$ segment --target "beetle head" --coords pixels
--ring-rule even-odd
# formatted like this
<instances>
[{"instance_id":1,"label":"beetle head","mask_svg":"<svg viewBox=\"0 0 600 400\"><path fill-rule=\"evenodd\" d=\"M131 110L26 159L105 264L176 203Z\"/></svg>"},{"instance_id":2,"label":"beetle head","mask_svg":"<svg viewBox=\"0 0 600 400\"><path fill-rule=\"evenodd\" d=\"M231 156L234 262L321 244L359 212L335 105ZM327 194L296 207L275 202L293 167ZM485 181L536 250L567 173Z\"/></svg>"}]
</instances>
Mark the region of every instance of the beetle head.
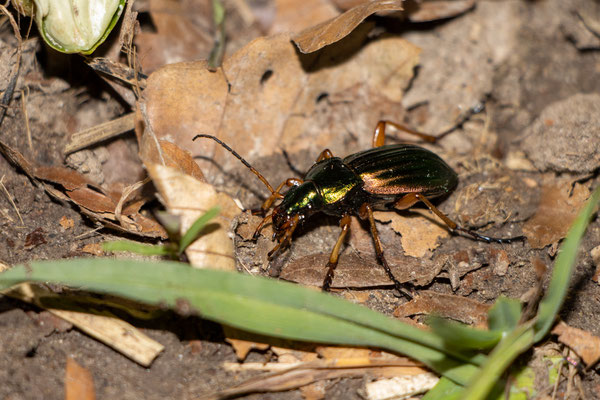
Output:
<instances>
[{"instance_id":1,"label":"beetle head","mask_svg":"<svg viewBox=\"0 0 600 400\"><path fill-rule=\"evenodd\" d=\"M293 225L303 222L304 219L322 208L323 204L322 198L313 182L309 181L293 187L286 193L281 203L273 209L272 219L275 236L279 237Z\"/></svg>"}]
</instances>

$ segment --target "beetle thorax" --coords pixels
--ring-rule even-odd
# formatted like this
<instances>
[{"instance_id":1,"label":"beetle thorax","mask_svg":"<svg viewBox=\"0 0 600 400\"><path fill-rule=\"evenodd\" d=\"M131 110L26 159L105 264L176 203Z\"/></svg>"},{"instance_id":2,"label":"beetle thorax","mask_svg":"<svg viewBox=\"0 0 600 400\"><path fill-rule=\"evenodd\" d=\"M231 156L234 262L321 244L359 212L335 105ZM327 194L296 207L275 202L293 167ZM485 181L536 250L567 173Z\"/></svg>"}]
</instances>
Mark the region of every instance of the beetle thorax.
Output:
<instances>
[{"instance_id":1,"label":"beetle thorax","mask_svg":"<svg viewBox=\"0 0 600 400\"><path fill-rule=\"evenodd\" d=\"M298 215L301 221L315 212L320 211L323 206L322 198L316 188L313 182L309 181L297 186L291 188L285 195L281 203L274 208L273 213L273 225L276 232L285 229L285 225L293 216Z\"/></svg>"}]
</instances>

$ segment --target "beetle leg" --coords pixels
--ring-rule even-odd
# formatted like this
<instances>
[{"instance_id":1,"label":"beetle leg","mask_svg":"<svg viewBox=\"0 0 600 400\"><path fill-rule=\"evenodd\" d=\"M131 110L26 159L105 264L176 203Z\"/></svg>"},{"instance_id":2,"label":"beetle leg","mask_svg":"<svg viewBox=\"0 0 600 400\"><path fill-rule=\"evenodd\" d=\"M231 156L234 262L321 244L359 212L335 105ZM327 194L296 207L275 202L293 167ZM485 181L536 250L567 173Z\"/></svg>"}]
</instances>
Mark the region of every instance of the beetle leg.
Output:
<instances>
[{"instance_id":1,"label":"beetle leg","mask_svg":"<svg viewBox=\"0 0 600 400\"><path fill-rule=\"evenodd\" d=\"M486 236L460 226L449 218L438 209L423 195L415 193L411 193L404 196L395 203L395 207L402 210L410 207L419 201L423 202L429 209L432 212L440 218L447 226L453 232L457 231L465 234L476 240L488 242L506 243L510 243L514 241L521 241L525 239L525 236L519 236L508 238L495 238Z\"/></svg>"},{"instance_id":2,"label":"beetle leg","mask_svg":"<svg viewBox=\"0 0 600 400\"><path fill-rule=\"evenodd\" d=\"M384 256L384 254L379 237L373 214L372 207L368 203L364 203L359 210L359 217L362 219L369 219L370 231L373 238L376 253L378 261L380 262L391 281L393 282L396 289L399 292L409 300L412 300L413 296L404 286L404 285L395 278Z\"/></svg>"},{"instance_id":3,"label":"beetle leg","mask_svg":"<svg viewBox=\"0 0 600 400\"><path fill-rule=\"evenodd\" d=\"M268 254L268 259L271 260L278 251L282 248L289 246L291 243L291 238L293 233L299 224L298 225L299 220L299 216L295 215L291 221L289 221L289 224L285 232L281 237L278 243Z\"/></svg>"},{"instance_id":4,"label":"beetle leg","mask_svg":"<svg viewBox=\"0 0 600 400\"><path fill-rule=\"evenodd\" d=\"M350 227L351 221L350 215L346 214L341 218L340 223L341 231L336 243L333 248L327 265L327 271L322 287L322 291L328 291L330 287L334 275L334 271L337 265L338 261L339 252L344 239L348 232Z\"/></svg>"},{"instance_id":5,"label":"beetle leg","mask_svg":"<svg viewBox=\"0 0 600 400\"><path fill-rule=\"evenodd\" d=\"M272 220L272 213L264 217L260 224L257 227L253 235L252 239L255 241L258 239L260 232L265 224L269 221Z\"/></svg>"},{"instance_id":6,"label":"beetle leg","mask_svg":"<svg viewBox=\"0 0 600 400\"><path fill-rule=\"evenodd\" d=\"M290 187L299 185L303 183L303 180L298 178L290 178L280 184L277 188L263 203L261 207L261 210L263 213L269 209L272 205L275 200L280 199L284 197L280 192L284 185Z\"/></svg>"},{"instance_id":7,"label":"beetle leg","mask_svg":"<svg viewBox=\"0 0 600 400\"><path fill-rule=\"evenodd\" d=\"M324 149L318 157L316 161L317 163L325 159L333 158L333 154L332 153L329 149Z\"/></svg>"},{"instance_id":8,"label":"beetle leg","mask_svg":"<svg viewBox=\"0 0 600 400\"><path fill-rule=\"evenodd\" d=\"M374 131L372 145L373 143L373 147L379 147L385 145L385 135L386 125L390 125L397 129L410 134L418 137L428 142L433 143L437 142L437 138L434 136L422 133L412 129L404 125L400 124L387 120L382 120L377 123Z\"/></svg>"}]
</instances>

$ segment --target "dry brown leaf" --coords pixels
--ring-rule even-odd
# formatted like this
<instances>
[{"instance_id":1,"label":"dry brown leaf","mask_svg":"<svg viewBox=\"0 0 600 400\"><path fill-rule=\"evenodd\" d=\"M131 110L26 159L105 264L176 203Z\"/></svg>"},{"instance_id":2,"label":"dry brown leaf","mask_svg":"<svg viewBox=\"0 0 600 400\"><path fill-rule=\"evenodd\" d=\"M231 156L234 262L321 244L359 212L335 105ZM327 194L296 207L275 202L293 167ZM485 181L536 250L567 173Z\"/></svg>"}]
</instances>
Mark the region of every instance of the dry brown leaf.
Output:
<instances>
[{"instance_id":1,"label":"dry brown leaf","mask_svg":"<svg viewBox=\"0 0 600 400\"><path fill-rule=\"evenodd\" d=\"M331 19L339 15L339 11L327 0L307 0L300 2L293 0L275 0L275 17L274 22L269 31L269 35L288 32L299 32L314 25Z\"/></svg>"},{"instance_id":2,"label":"dry brown leaf","mask_svg":"<svg viewBox=\"0 0 600 400\"><path fill-rule=\"evenodd\" d=\"M393 285L382 266L378 264L374 254L359 255L350 252L340 255L331 288L364 287ZM292 261L284 266L279 278L309 286L320 287L323 283L326 272L326 265L330 256L326 254L313 254ZM388 259L388 263L398 281L407 282L411 280L411 275L410 271L419 261L412 258L405 257L400 264L398 259Z\"/></svg>"},{"instance_id":3,"label":"dry brown leaf","mask_svg":"<svg viewBox=\"0 0 600 400\"><path fill-rule=\"evenodd\" d=\"M450 235L447 228L439 223L436 223L431 220L431 213L427 210L415 209L403 215L393 212L376 212L374 216L378 221L385 222L391 222L392 229L401 235L401 241L403 250L406 255L418 258L425 256L428 252L438 247L441 239L451 236Z\"/></svg>"},{"instance_id":4,"label":"dry brown leaf","mask_svg":"<svg viewBox=\"0 0 600 400\"><path fill-rule=\"evenodd\" d=\"M29 174L32 179L37 179L62 186L65 190L64 192L53 187L49 184L44 184L44 188L51 196L63 201L69 201L80 207L81 212L91 218L100 222L106 226L117 230L147 237L166 237L166 232L157 222L140 214L139 209L144 202L139 200L128 203L122 212L121 220L117 220L115 213L118 202L122 194L121 192L108 192L94 184L86 177L78 172L65 167L38 167L31 164L19 153L11 149L7 149L14 153L14 161L26 163L20 166Z\"/></svg>"},{"instance_id":5,"label":"dry brown leaf","mask_svg":"<svg viewBox=\"0 0 600 400\"><path fill-rule=\"evenodd\" d=\"M67 357L65 373L65 400L95 400L94 381L91 372L77 363L73 358Z\"/></svg>"},{"instance_id":6,"label":"dry brown leaf","mask_svg":"<svg viewBox=\"0 0 600 400\"><path fill-rule=\"evenodd\" d=\"M76 204L89 210L96 213L114 214L117 203L115 202L109 197L104 194L90 188L86 187L72 190L66 192L67 196Z\"/></svg>"},{"instance_id":7,"label":"dry brown leaf","mask_svg":"<svg viewBox=\"0 0 600 400\"><path fill-rule=\"evenodd\" d=\"M287 147L281 140L288 121L299 101L299 97L308 84L307 78L295 49L288 35L284 34L256 39L224 61L223 69L231 88L221 126L216 131L221 139L228 143L235 143L236 150L244 155L252 154L269 155L281 146Z\"/></svg>"},{"instance_id":8,"label":"dry brown leaf","mask_svg":"<svg viewBox=\"0 0 600 400\"><path fill-rule=\"evenodd\" d=\"M235 270L234 248L230 233L231 220L241 212L233 200L226 194L216 192L213 186L200 181L173 168L162 166L158 164L147 164L147 169L161 197L170 213L181 217L181 234L185 233L190 227L194 221L209 209L216 206L220 207L220 214L207 225L212 229L206 229L204 234L186 249L186 254L192 265L197 268L202 268L206 267L218 269Z\"/></svg>"},{"instance_id":9,"label":"dry brown leaf","mask_svg":"<svg viewBox=\"0 0 600 400\"><path fill-rule=\"evenodd\" d=\"M426 22L455 17L468 11L474 7L476 0L431 0L427 1L413 0L409 0L405 2L405 13L412 22Z\"/></svg>"},{"instance_id":10,"label":"dry brown leaf","mask_svg":"<svg viewBox=\"0 0 600 400\"><path fill-rule=\"evenodd\" d=\"M487 321L487 313L490 306L474 300L460 296L444 294L431 291L419 291L418 296L409 302L399 306L394 312L394 317L405 317L413 315L429 314L433 314L481 327L486 327Z\"/></svg>"},{"instance_id":11,"label":"dry brown leaf","mask_svg":"<svg viewBox=\"0 0 600 400\"><path fill-rule=\"evenodd\" d=\"M552 331L552 333L558 335L558 340L566 345L577 353L588 367L595 365L600 359L600 338L587 331L572 327L561 321L556 326Z\"/></svg>"},{"instance_id":12,"label":"dry brown leaf","mask_svg":"<svg viewBox=\"0 0 600 400\"><path fill-rule=\"evenodd\" d=\"M225 341L229 343L235 351L237 358L241 361L245 360L249 352L254 349L263 351L269 349L270 345L263 343L258 343L250 341L230 338L226 338Z\"/></svg>"},{"instance_id":13,"label":"dry brown leaf","mask_svg":"<svg viewBox=\"0 0 600 400\"><path fill-rule=\"evenodd\" d=\"M369 145L373 128L382 114L400 114L403 89L409 82L418 59L418 49L399 38L376 39L361 47L367 32L362 32L361 36L345 48L330 46L319 60L312 60L298 54L288 35L280 35L256 39L224 61L222 70L212 73L207 70L205 63L188 63L165 66L151 75L144 96L147 113L147 123L158 136L213 162L198 161L207 178L224 173L214 165L234 165L242 170L242 165L212 141L203 139L192 142L192 138L199 133L213 134L233 146L235 150L250 161L261 156L269 156L282 147L291 153L306 149L314 151L314 158L326 145L335 152L343 143L335 132L347 132L350 125L358 134L359 143L364 147ZM318 100L323 94L328 95L335 109L323 120L320 116ZM359 119L348 120L348 115L365 115ZM332 62L344 54L343 62Z\"/></svg>"},{"instance_id":14,"label":"dry brown leaf","mask_svg":"<svg viewBox=\"0 0 600 400\"><path fill-rule=\"evenodd\" d=\"M34 173L37 178L59 184L68 190L73 190L85 187L93 184L88 179L78 172L69 168L61 167L36 167Z\"/></svg>"},{"instance_id":15,"label":"dry brown leaf","mask_svg":"<svg viewBox=\"0 0 600 400\"><path fill-rule=\"evenodd\" d=\"M151 21L156 28L156 33L143 31L135 35L135 43L137 47L142 68L147 74L166 64L195 59L207 59L213 45L212 26L212 9L210 0L149 0Z\"/></svg>"},{"instance_id":16,"label":"dry brown leaf","mask_svg":"<svg viewBox=\"0 0 600 400\"><path fill-rule=\"evenodd\" d=\"M556 242L565 237L567 232L578 212L589 196L589 189L577 182L573 187L570 181L566 180L546 183L542 186L541 202L535 215L527 221L523 228L523 232L532 248L539 249ZM571 191L572 186L572 194L568 195Z\"/></svg>"},{"instance_id":17,"label":"dry brown leaf","mask_svg":"<svg viewBox=\"0 0 600 400\"><path fill-rule=\"evenodd\" d=\"M140 153L140 157L144 163L159 163L177 169L183 173L191 176L200 181L205 182L204 175L190 153L182 149L176 145L165 140L159 140L160 150L160 155L156 145L148 136L144 136Z\"/></svg>"},{"instance_id":18,"label":"dry brown leaf","mask_svg":"<svg viewBox=\"0 0 600 400\"><path fill-rule=\"evenodd\" d=\"M244 361L250 351L255 350L264 351L269 349L278 356L278 361L281 365L282 361L280 358L282 354L295 352L295 354L312 354L314 355L310 360L316 359L316 354L303 351L294 350L275 346L277 344L284 345L289 342L266 337L228 326L223 326L223 329L226 340L233 348L239 361ZM296 363L304 360L301 358L294 358L292 362Z\"/></svg>"},{"instance_id":19,"label":"dry brown leaf","mask_svg":"<svg viewBox=\"0 0 600 400\"><path fill-rule=\"evenodd\" d=\"M331 20L317 25L307 29L294 36L292 39L296 44L302 53L310 53L316 51L345 37L361 23L368 16L377 12L402 10L402 0L376 0L360 4Z\"/></svg>"},{"instance_id":20,"label":"dry brown leaf","mask_svg":"<svg viewBox=\"0 0 600 400\"><path fill-rule=\"evenodd\" d=\"M193 62L167 65L151 74L147 81L147 87L144 91L142 101L146 108L147 121L143 121L142 113L137 113L138 125L150 126L152 130L158 137L179 145L181 148L192 149L193 154L211 155L208 149L214 149L214 143L209 143L205 140L191 142L194 136L201 133L213 133L218 130L224 110L228 91L227 81L221 70L214 72L208 71L206 62ZM154 155L156 143L146 143L142 141L142 134L147 131L136 130L140 144L142 160L158 162Z\"/></svg>"},{"instance_id":21,"label":"dry brown leaf","mask_svg":"<svg viewBox=\"0 0 600 400\"><path fill-rule=\"evenodd\" d=\"M337 288L382 286L392 284L382 266L377 262L370 233L361 226L357 219L352 217L348 246L340 256L331 287ZM383 244L386 258L395 277L401 282L411 282L417 286L423 286L429 284L442 270L447 263L449 256L444 254L436 255L433 260L424 258L417 258L404 255L389 238ZM329 248L326 254L311 254L292 259L289 263L284 265L280 275L281 278L311 286L321 287L323 281L329 256ZM394 240L398 236L390 232Z\"/></svg>"}]
</instances>

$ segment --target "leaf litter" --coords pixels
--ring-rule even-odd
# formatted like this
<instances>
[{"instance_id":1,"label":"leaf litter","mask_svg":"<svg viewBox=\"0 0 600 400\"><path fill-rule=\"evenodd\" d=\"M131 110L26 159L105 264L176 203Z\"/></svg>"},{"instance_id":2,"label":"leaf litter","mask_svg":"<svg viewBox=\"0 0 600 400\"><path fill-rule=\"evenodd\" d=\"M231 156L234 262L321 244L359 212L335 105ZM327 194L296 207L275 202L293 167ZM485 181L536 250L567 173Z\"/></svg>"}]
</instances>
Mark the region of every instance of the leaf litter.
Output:
<instances>
[{"instance_id":1,"label":"leaf litter","mask_svg":"<svg viewBox=\"0 0 600 400\"><path fill-rule=\"evenodd\" d=\"M138 141L142 160L152 169L163 170L162 161L180 171L153 175L168 208L198 210L216 202L234 203L230 197L199 201L197 193L208 192L207 197L218 196L214 189L197 182L204 176L211 183L226 183L225 191L234 196L246 196L243 203L256 204L265 191L232 157L213 143L190 142L196 133L212 133L231 144L250 161L258 160L269 179L278 181L287 177L279 153L283 147L305 170L324 147L331 147L337 156L369 146L370 134L376 121L382 118L401 120L406 117L404 106L412 107L411 115L435 132L453 124L462 111L481 99L491 90L490 63L481 62L490 52L490 47L469 52L464 65L480 65L478 76L461 73L456 64L435 62L431 56L448 60L452 47L442 44L456 39L458 33L449 34L452 24L447 24L433 40L435 44L414 40L427 49L420 62L422 69L415 79L412 70L419 61L419 49L401 39L372 36L370 22L364 23L343 40L328 31L339 30L333 22L310 31L260 38L229 54L222 69L210 74L203 62L168 65L151 74L139 108L148 111L137 115L137 122L156 134L156 139L147 137L145 129L138 130ZM493 266L493 275L511 275L505 250L481 251L475 249L456 254L446 246L436 250L448 233L435 222L421 217L410 218L420 223L401 223L402 215L380 215L387 243L401 242L404 251L390 250L390 263L401 267L403 271L393 270L404 280L423 285L436 285L435 278L450 279L453 289L470 290L469 274ZM542 186L541 203L521 186L505 185L500 171L499 181L494 176L461 189L449 199L460 221L470 226L502 225L507 220L523 220L529 217L523 210L525 203L538 208L530 226L533 244L542 247L556 243L564 236L563 228L567 223L551 225L549 234L535 227L570 218L587 195L587 186L577 184L572 195L564 196L567 184L557 186L558 197L552 195L552 186L545 181ZM139 212L145 200L131 200L130 224L119 222L114 213L122 195L87 179L50 167L39 167L12 148L5 151L27 171L37 171L48 183L47 190L58 198L79 204L87 214L108 225L140 232L140 225L132 224ZM364 287L386 285L387 278L375 261L368 233L354 220L347 251L343 255L334 287ZM290 259L281 273L284 278L319 286L331 243L322 243L321 250ZM170 44L177 41L177 31L166 16L153 9L162 39L138 36L140 49L158 59L147 59L159 68L167 57ZM435 1L409 12L405 17L417 21L455 16L470 9L474 3L467 1L451 2ZM469 37L498 31L482 24L484 15L494 8L488 4L480 4L476 13L466 15L465 21L476 19ZM194 57L190 50L205 33L187 34L182 57ZM468 153L469 148L455 145L461 142L449 137L440 152ZM321 276L290 278L295 266L311 267ZM359 12L355 18L337 18L349 31L369 13ZM321 10L312 22L334 18L332 8L321 2ZM249 196L231 183L231 171L253 190ZM457 308L459 317L465 318L471 311L458 300L446 300ZM481 186L485 195L490 186L499 185L497 193L484 198L473 196ZM310 231L299 237L294 250L311 243L304 240L315 232ZM235 213L222 221L221 234L227 232ZM498 38L505 49L515 31ZM169 196L171 182L188 190L174 191L178 196ZM291 39L302 48L317 52L306 55L300 54ZM335 236L335 227L325 227L323 237ZM302 22L295 25L293 20L279 25L305 29ZM500 50L491 57L498 63L507 53ZM191 191L191 197L180 204L176 197ZM266 248L271 246L268 234L259 240ZM431 301L444 300L437 292L431 292ZM201 169L183 149L198 157ZM435 308L429 304L420 309L426 314ZM412 84L408 100L404 98L404 89ZM495 203L496 194L500 195L502 207ZM465 132L457 132L457 137L464 141ZM152 152L159 143L160 156ZM548 218L548 210L560 210ZM251 232L253 224L247 224L245 229ZM232 239L221 236L225 244ZM145 73L155 68L144 66Z\"/></svg>"}]
</instances>

